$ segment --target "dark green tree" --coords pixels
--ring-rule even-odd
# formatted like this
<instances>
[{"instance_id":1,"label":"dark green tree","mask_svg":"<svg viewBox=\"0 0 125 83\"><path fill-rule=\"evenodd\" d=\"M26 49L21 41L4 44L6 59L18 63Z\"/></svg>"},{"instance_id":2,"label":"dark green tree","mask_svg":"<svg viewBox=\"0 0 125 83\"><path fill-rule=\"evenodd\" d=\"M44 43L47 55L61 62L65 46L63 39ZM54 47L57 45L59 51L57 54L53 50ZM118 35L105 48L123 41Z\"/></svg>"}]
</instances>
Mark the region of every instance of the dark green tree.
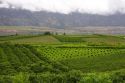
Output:
<instances>
[{"instance_id":1,"label":"dark green tree","mask_svg":"<svg viewBox=\"0 0 125 83\"><path fill-rule=\"evenodd\" d=\"M49 31L45 32L44 31L44 35L51 35L51 32L47 32Z\"/></svg>"}]
</instances>

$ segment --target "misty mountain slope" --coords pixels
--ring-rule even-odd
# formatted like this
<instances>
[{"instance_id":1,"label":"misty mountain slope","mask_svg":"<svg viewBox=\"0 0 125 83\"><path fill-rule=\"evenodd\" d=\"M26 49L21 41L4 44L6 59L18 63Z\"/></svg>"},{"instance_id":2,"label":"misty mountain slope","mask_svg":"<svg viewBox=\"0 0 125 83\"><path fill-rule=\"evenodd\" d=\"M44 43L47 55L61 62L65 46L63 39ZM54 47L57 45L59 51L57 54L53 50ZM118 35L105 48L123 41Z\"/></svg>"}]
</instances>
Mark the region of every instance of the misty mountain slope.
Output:
<instances>
[{"instance_id":1,"label":"misty mountain slope","mask_svg":"<svg viewBox=\"0 0 125 83\"><path fill-rule=\"evenodd\" d=\"M121 14L119 13L111 15L106 15L108 16L104 15L90 14L84 14L76 12L73 12L69 14L54 13L45 11L33 12L27 10L17 9L7 8L9 9L5 8L0 8L0 25L5 26L3 25L14 26L34 26L51 27L59 28L70 27L76 27L93 26L125 26L125 14Z\"/></svg>"}]
</instances>

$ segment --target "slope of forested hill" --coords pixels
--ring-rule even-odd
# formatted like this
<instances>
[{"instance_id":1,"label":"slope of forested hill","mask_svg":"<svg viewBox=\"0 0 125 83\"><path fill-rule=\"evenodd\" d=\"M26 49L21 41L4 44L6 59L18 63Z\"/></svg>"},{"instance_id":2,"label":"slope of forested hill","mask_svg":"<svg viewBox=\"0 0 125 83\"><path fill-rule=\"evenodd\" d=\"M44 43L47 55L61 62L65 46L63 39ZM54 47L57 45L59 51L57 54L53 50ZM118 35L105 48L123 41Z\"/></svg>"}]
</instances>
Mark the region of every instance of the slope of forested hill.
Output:
<instances>
[{"instance_id":1,"label":"slope of forested hill","mask_svg":"<svg viewBox=\"0 0 125 83\"><path fill-rule=\"evenodd\" d=\"M0 25L7 25L5 26L9 25L14 26L14 25L19 26L41 26L61 28L68 27L76 27L93 26L125 26L125 15L123 14L118 13L111 15L106 15L108 16L104 15L90 14L84 14L77 12L73 12L69 14L54 13L45 11L33 12L27 10L17 9L7 8L9 9L5 8L0 8Z\"/></svg>"}]
</instances>

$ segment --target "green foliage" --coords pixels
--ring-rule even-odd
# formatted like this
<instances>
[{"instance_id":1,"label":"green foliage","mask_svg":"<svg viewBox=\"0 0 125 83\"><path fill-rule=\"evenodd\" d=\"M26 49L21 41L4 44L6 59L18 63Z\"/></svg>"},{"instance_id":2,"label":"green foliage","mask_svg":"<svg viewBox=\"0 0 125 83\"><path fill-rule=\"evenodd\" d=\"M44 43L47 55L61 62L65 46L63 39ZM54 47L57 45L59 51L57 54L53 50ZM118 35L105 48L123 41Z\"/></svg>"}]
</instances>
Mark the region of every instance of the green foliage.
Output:
<instances>
[{"instance_id":1,"label":"green foliage","mask_svg":"<svg viewBox=\"0 0 125 83\"><path fill-rule=\"evenodd\" d=\"M74 70L72 70L66 73L62 73L56 74L47 72L43 73L36 74L34 73L30 74L28 73L22 73L22 72L17 74L13 76L0 76L0 83L124 83L125 81L124 76L125 78L125 73L122 71L115 72L105 73L94 73L84 74L80 71Z\"/></svg>"},{"instance_id":2,"label":"green foliage","mask_svg":"<svg viewBox=\"0 0 125 83\"><path fill-rule=\"evenodd\" d=\"M51 33L49 32L44 32L44 35L51 35Z\"/></svg>"},{"instance_id":3,"label":"green foliage","mask_svg":"<svg viewBox=\"0 0 125 83\"><path fill-rule=\"evenodd\" d=\"M87 58L91 57L106 56L112 55L115 54L117 55L125 53L125 51L124 53L125 49L124 48L112 47L86 47L76 46L78 47L72 46L44 46L46 47L42 46L38 46L37 50L42 54L47 57L53 60L57 60L57 61L70 59L84 57L89 57Z\"/></svg>"},{"instance_id":4,"label":"green foliage","mask_svg":"<svg viewBox=\"0 0 125 83\"><path fill-rule=\"evenodd\" d=\"M1 37L0 35L0 43L8 42L9 43L10 42L16 44L41 44L41 43L45 44L49 44L53 43L51 44L55 43L59 43L59 41L57 39L50 35L27 35L21 36L23 35L18 35L16 36L5 36Z\"/></svg>"},{"instance_id":5,"label":"green foliage","mask_svg":"<svg viewBox=\"0 0 125 83\"><path fill-rule=\"evenodd\" d=\"M54 37L58 39L60 42L65 43L78 43L76 44L80 43L90 46L125 46L124 41L125 43L125 39L120 37L108 35L104 35L94 34L92 35L55 35Z\"/></svg>"},{"instance_id":6,"label":"green foliage","mask_svg":"<svg viewBox=\"0 0 125 83\"><path fill-rule=\"evenodd\" d=\"M77 37L73 36L66 36L65 32L64 35L58 36L60 35L55 36L53 36L59 40L59 41L64 42L77 43L75 42L79 43L77 42L81 43L79 42L84 42L84 38L83 40L81 36L79 37L75 36Z\"/></svg>"},{"instance_id":7,"label":"green foliage","mask_svg":"<svg viewBox=\"0 0 125 83\"><path fill-rule=\"evenodd\" d=\"M76 69L86 72L101 71L114 70L118 69L125 68L123 65L125 64L125 60L124 60L125 58L124 53L125 55L125 50L124 48L116 47L81 47L65 46L61 46L57 45L59 46L38 46L37 49L40 53L52 60L55 61L59 61L66 65L72 69ZM115 66L116 65L118 66Z\"/></svg>"},{"instance_id":8,"label":"green foliage","mask_svg":"<svg viewBox=\"0 0 125 83\"><path fill-rule=\"evenodd\" d=\"M15 74L19 72L39 73L46 72L54 72L52 73L66 72L67 68L68 67L66 67L61 64L57 62L53 62L36 51L32 46L26 45L21 45L15 44L17 45L9 44L5 43L7 44L0 44L0 70L1 70L0 75L13 74Z\"/></svg>"},{"instance_id":9,"label":"green foliage","mask_svg":"<svg viewBox=\"0 0 125 83\"><path fill-rule=\"evenodd\" d=\"M125 81L125 74L124 70L122 71L113 71L116 70L123 69L125 68L124 63L125 65L125 49L124 44L125 40L122 38L117 37L113 36L99 35L95 34L96 35L64 35L46 36L42 35L38 36L18 36L20 35L14 36L0 37L0 42L3 44L0 44L0 83L124 83ZM59 41L63 42L57 45L46 45L48 44L42 45L38 44L38 42L48 42L49 44L54 41ZM31 43L35 42L33 46L27 44L33 44ZM16 43L23 43L23 45L21 44L13 44ZM10 44L9 41L14 41ZM91 72L96 72L94 73L89 73ZM7 43L2 43L2 42L6 42Z\"/></svg>"},{"instance_id":10,"label":"green foliage","mask_svg":"<svg viewBox=\"0 0 125 83\"><path fill-rule=\"evenodd\" d=\"M112 79L113 83L125 83L125 72L117 72L112 75Z\"/></svg>"}]
</instances>

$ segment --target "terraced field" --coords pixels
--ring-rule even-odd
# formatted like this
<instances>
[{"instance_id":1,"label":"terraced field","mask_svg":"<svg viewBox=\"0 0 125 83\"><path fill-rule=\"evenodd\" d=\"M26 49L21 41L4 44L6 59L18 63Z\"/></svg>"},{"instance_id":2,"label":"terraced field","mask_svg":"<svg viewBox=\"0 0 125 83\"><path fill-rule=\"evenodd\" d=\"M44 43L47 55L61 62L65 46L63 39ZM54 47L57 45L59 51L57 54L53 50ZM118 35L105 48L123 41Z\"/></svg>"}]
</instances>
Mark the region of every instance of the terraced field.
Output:
<instances>
[{"instance_id":1,"label":"terraced field","mask_svg":"<svg viewBox=\"0 0 125 83\"><path fill-rule=\"evenodd\" d=\"M125 42L124 36L115 36L99 35L96 34L92 35L35 35L23 36L25 35L6 36L0 37L0 83L125 83L125 45L124 40Z\"/></svg>"},{"instance_id":2,"label":"terraced field","mask_svg":"<svg viewBox=\"0 0 125 83\"><path fill-rule=\"evenodd\" d=\"M60 42L69 43L78 43L76 44L80 43L85 44L89 46L125 46L125 42L124 44L125 41L124 37L117 36L107 35L103 35L96 34L92 35L65 35L67 36L63 35L58 35L53 37L57 38Z\"/></svg>"},{"instance_id":3,"label":"terraced field","mask_svg":"<svg viewBox=\"0 0 125 83\"><path fill-rule=\"evenodd\" d=\"M22 36L21 35L17 36L19 35L15 36L6 36L0 37L0 43L7 42L21 44L56 44L60 43L57 39L52 36L38 35L34 36L36 35L28 35L30 36L26 35Z\"/></svg>"},{"instance_id":4,"label":"terraced field","mask_svg":"<svg viewBox=\"0 0 125 83\"><path fill-rule=\"evenodd\" d=\"M64 47L59 46L55 47L57 46L50 46L46 47L43 46L39 47L36 49L42 54L52 60L56 61L60 61L67 65L68 66L74 69L76 69L81 70L86 72L99 71L115 70L118 69L125 68L125 55L124 57L125 53L125 48L109 47L72 47L74 46L70 47L68 46L66 47L62 46ZM114 65L118 64L117 65L117 66Z\"/></svg>"},{"instance_id":5,"label":"terraced field","mask_svg":"<svg viewBox=\"0 0 125 83\"><path fill-rule=\"evenodd\" d=\"M114 54L118 55L124 53L125 53L125 49L123 48L108 47L72 47L74 46L70 47L66 46L68 47L60 47L62 46L58 47L50 46L46 47L42 46L40 47L38 47L38 51L40 52L45 56L53 60L65 60L75 58L87 57L87 58L91 57L106 56L114 55Z\"/></svg>"},{"instance_id":6,"label":"terraced field","mask_svg":"<svg viewBox=\"0 0 125 83\"><path fill-rule=\"evenodd\" d=\"M48 59L36 51L31 46L23 45L16 45L4 44L0 44L0 72L1 70L0 75L4 75L9 74L7 75L15 74L21 72L37 73L45 72L48 71L55 72L57 71L55 70L59 68L57 66L56 69L54 69L54 65L56 65L55 61L54 63L52 62Z\"/></svg>"},{"instance_id":7,"label":"terraced field","mask_svg":"<svg viewBox=\"0 0 125 83\"><path fill-rule=\"evenodd\" d=\"M9 41L15 43L29 44L56 44L60 43L57 39L51 36L38 36L40 37L35 37L22 39L18 39L13 41Z\"/></svg>"}]
</instances>

